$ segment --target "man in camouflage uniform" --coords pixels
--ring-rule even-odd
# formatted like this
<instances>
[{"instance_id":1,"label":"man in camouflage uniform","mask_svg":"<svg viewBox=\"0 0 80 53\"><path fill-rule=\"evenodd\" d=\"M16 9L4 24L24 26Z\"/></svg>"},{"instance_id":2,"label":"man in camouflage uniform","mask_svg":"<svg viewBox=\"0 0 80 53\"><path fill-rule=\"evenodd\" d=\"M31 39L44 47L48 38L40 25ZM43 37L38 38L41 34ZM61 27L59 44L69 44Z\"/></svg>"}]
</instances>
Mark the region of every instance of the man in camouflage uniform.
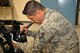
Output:
<instances>
[{"instance_id":1,"label":"man in camouflage uniform","mask_svg":"<svg viewBox=\"0 0 80 53\"><path fill-rule=\"evenodd\" d=\"M26 43L22 43L16 42L17 43L12 42L17 45L16 46L16 47L23 50L25 53L79 53L79 44L78 37L76 31L69 21L65 19L65 17L55 10L50 9L46 8L39 3L35 1L29 1L25 6L24 11L23 9L23 14L28 15L26 16L34 22L40 24L40 27L37 34L30 33L32 37L31 36L32 41Z\"/></svg>"}]
</instances>

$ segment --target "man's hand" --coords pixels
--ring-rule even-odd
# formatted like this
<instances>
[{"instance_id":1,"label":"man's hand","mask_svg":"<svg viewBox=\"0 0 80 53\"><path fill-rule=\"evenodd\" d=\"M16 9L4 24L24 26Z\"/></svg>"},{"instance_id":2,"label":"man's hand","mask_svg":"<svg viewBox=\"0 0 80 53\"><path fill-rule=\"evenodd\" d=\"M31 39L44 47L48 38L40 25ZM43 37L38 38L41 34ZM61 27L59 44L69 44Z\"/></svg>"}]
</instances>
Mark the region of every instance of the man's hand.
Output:
<instances>
[{"instance_id":1,"label":"man's hand","mask_svg":"<svg viewBox=\"0 0 80 53\"><path fill-rule=\"evenodd\" d=\"M17 48L16 44L18 43L13 40L12 41L13 47L16 48Z\"/></svg>"},{"instance_id":2,"label":"man's hand","mask_svg":"<svg viewBox=\"0 0 80 53\"><path fill-rule=\"evenodd\" d=\"M28 33L28 29L27 26L21 25L20 27L20 31L26 34Z\"/></svg>"}]
</instances>

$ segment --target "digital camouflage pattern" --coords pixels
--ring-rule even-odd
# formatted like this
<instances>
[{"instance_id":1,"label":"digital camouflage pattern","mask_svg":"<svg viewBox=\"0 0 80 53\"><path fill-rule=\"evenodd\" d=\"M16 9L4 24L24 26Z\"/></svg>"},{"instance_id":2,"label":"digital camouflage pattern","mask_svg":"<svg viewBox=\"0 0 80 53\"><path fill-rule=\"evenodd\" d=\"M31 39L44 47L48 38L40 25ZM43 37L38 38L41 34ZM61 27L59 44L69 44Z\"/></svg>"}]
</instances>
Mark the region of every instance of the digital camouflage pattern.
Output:
<instances>
[{"instance_id":1,"label":"digital camouflage pattern","mask_svg":"<svg viewBox=\"0 0 80 53\"><path fill-rule=\"evenodd\" d=\"M4 53L2 46L2 41L0 39L0 53ZM0 32L0 37L3 41L4 42L7 40L2 36L5 36L1 33Z\"/></svg>"},{"instance_id":2,"label":"digital camouflage pattern","mask_svg":"<svg viewBox=\"0 0 80 53\"><path fill-rule=\"evenodd\" d=\"M72 25L71 25L69 21L65 19L65 17L55 10L49 9L47 7L47 11L46 11L44 20L40 26L37 36L34 36L35 32L34 34L30 33L32 35L35 37L32 41L25 43L16 43L18 48L22 49L25 53L79 53L79 47L78 49L79 45L78 37L76 31Z\"/></svg>"},{"instance_id":3,"label":"digital camouflage pattern","mask_svg":"<svg viewBox=\"0 0 80 53\"><path fill-rule=\"evenodd\" d=\"M2 48L1 47L0 45L0 53L4 53Z\"/></svg>"}]
</instances>

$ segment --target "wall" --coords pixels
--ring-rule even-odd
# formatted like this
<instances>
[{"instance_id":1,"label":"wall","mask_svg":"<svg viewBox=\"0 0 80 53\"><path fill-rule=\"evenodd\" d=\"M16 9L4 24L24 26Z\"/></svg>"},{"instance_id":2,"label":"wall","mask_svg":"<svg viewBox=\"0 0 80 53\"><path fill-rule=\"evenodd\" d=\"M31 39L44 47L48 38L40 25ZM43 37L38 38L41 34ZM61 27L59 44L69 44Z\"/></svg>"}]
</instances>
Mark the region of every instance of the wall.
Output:
<instances>
[{"instance_id":1,"label":"wall","mask_svg":"<svg viewBox=\"0 0 80 53\"><path fill-rule=\"evenodd\" d=\"M15 7L12 9L14 9L13 13L14 11L14 18L15 20L24 21L29 20L29 18L28 20L26 16L22 14L22 9L23 11L24 6L28 0L21 0L23 1L19 0L10 0L11 6Z\"/></svg>"},{"instance_id":2,"label":"wall","mask_svg":"<svg viewBox=\"0 0 80 53\"><path fill-rule=\"evenodd\" d=\"M57 11L58 11L66 18L74 25L75 25L75 20L76 16L75 18L76 14L76 0L41 0L41 3L46 7L53 9L57 9ZM47 5L47 3L48 3L48 4Z\"/></svg>"},{"instance_id":3,"label":"wall","mask_svg":"<svg viewBox=\"0 0 80 53\"><path fill-rule=\"evenodd\" d=\"M41 1L39 0L35 0L39 2Z\"/></svg>"},{"instance_id":4,"label":"wall","mask_svg":"<svg viewBox=\"0 0 80 53\"><path fill-rule=\"evenodd\" d=\"M0 20L8 19L12 19L12 8L8 7L0 7Z\"/></svg>"},{"instance_id":5,"label":"wall","mask_svg":"<svg viewBox=\"0 0 80 53\"><path fill-rule=\"evenodd\" d=\"M79 4L79 12L78 21L79 26L80 24L80 2Z\"/></svg>"},{"instance_id":6,"label":"wall","mask_svg":"<svg viewBox=\"0 0 80 53\"><path fill-rule=\"evenodd\" d=\"M80 9L79 12L79 16L78 23L80 26Z\"/></svg>"}]
</instances>

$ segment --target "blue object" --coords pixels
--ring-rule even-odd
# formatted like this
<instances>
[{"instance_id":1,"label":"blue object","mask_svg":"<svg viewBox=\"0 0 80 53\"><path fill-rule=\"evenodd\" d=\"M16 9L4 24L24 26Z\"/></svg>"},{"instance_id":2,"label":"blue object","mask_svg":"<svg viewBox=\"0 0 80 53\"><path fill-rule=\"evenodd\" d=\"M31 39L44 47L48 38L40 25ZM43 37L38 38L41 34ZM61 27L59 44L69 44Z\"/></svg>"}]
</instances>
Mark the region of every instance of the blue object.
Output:
<instances>
[{"instance_id":1,"label":"blue object","mask_svg":"<svg viewBox=\"0 0 80 53\"><path fill-rule=\"evenodd\" d=\"M56 9L58 11L64 16L74 25L75 25L76 17L76 8L77 2L76 1L78 0L41 0L41 4L45 6L46 7L53 9Z\"/></svg>"}]
</instances>

